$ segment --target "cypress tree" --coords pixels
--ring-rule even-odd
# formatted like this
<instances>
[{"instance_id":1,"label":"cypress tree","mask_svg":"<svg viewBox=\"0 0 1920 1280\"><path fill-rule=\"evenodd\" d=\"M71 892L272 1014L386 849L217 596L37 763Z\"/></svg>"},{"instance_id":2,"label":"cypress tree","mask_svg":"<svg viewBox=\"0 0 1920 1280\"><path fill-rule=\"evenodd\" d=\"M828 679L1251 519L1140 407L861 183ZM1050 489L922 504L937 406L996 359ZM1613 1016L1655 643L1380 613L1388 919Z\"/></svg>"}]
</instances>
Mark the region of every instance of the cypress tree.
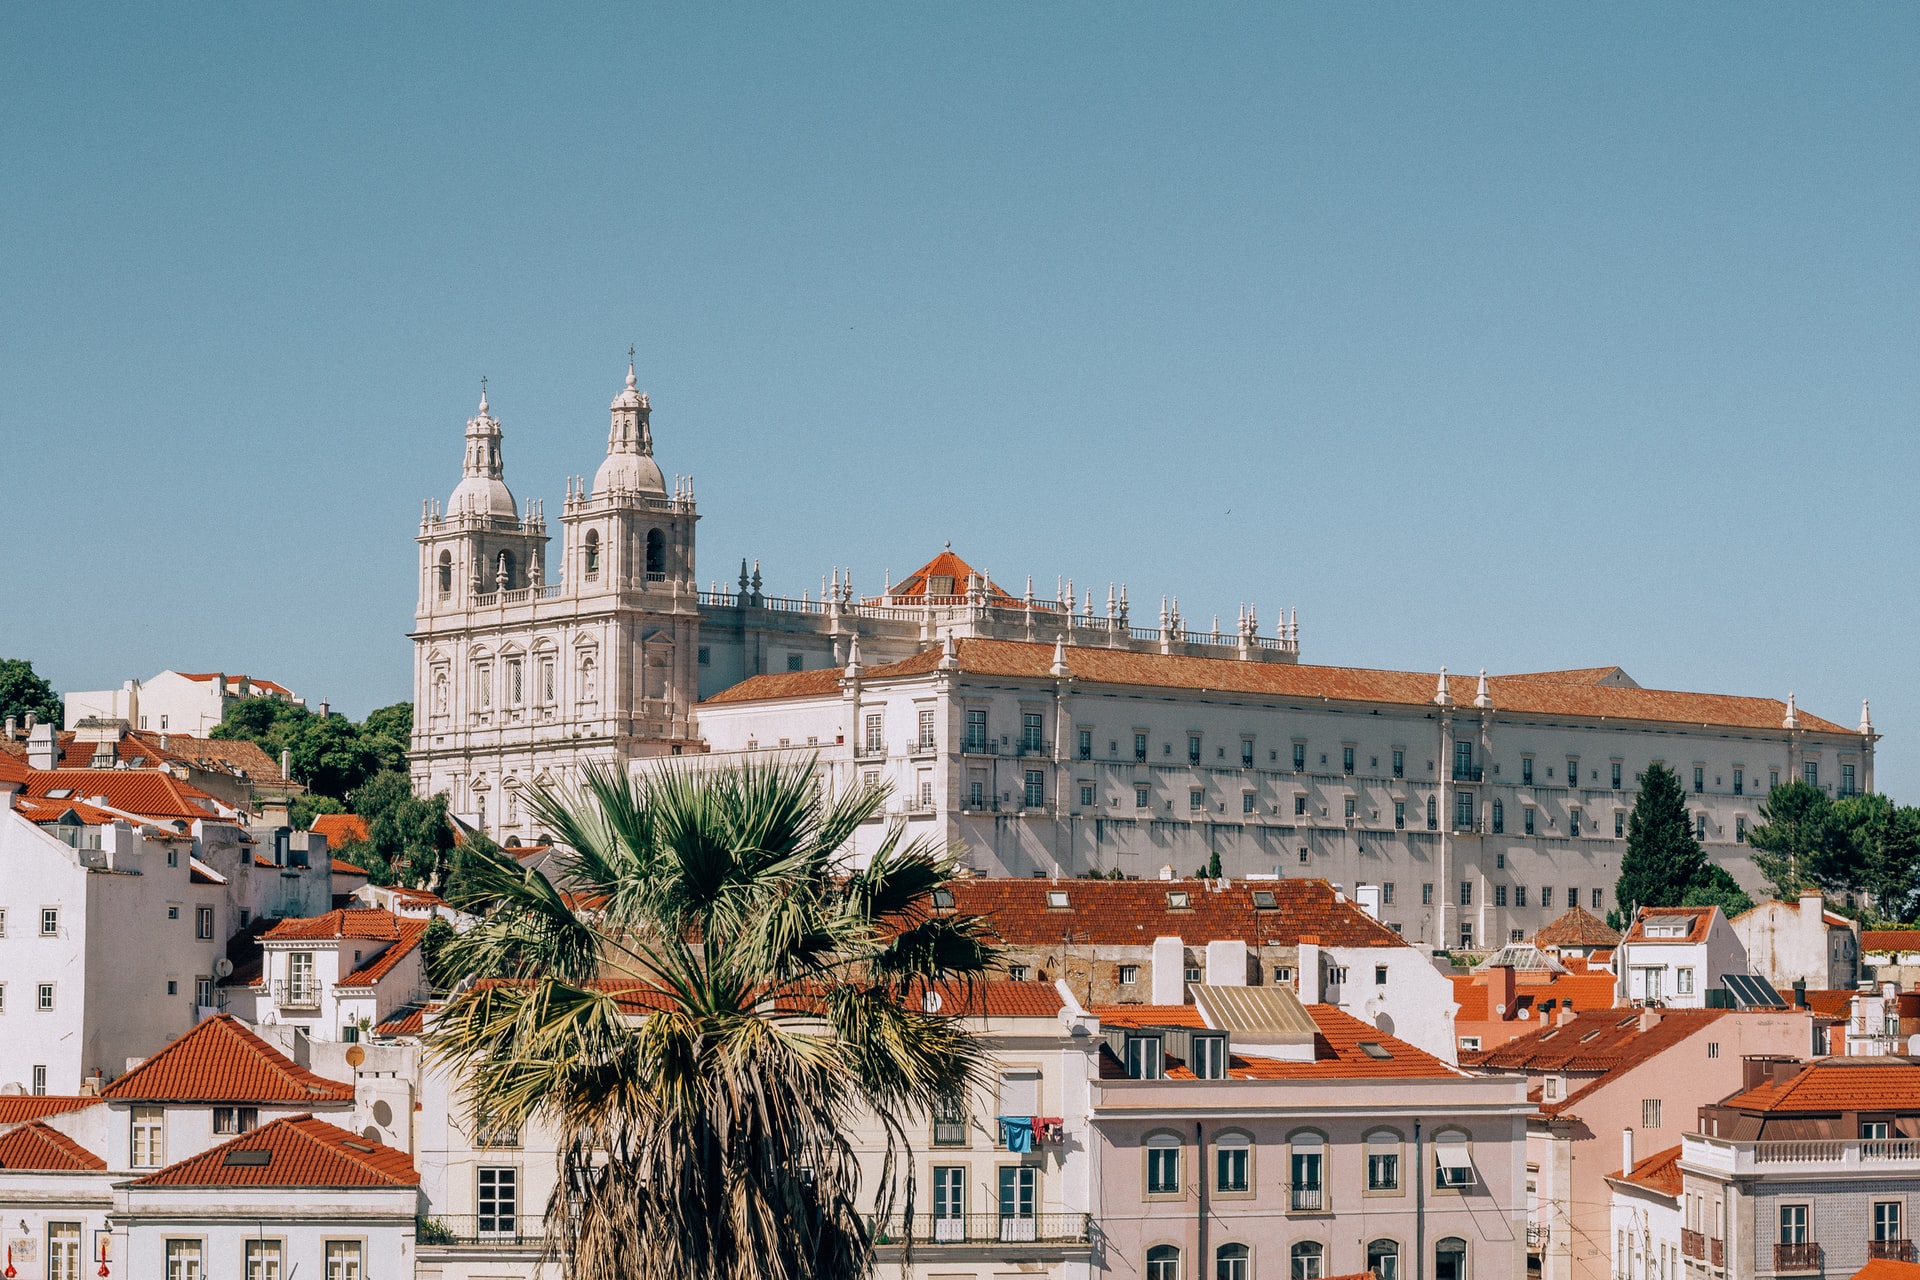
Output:
<instances>
[{"instance_id":1,"label":"cypress tree","mask_svg":"<svg viewBox=\"0 0 1920 1280\"><path fill-rule=\"evenodd\" d=\"M1653 763L1645 771L1628 826L1627 846L1614 894L1622 914L1629 919L1636 906L1681 906L1690 888L1707 880L1708 864L1695 835L1678 776L1662 764Z\"/></svg>"}]
</instances>

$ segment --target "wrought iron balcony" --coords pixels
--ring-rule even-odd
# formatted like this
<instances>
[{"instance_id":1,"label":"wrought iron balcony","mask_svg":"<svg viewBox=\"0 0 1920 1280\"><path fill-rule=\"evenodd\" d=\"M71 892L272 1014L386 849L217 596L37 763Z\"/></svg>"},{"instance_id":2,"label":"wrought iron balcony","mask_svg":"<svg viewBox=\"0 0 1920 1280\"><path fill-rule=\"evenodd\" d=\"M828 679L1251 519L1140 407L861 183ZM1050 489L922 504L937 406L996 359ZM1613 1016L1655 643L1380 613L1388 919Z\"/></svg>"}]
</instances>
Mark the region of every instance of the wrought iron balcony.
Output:
<instances>
[{"instance_id":1,"label":"wrought iron balcony","mask_svg":"<svg viewBox=\"0 0 1920 1280\"><path fill-rule=\"evenodd\" d=\"M1293 1212L1322 1212L1326 1206L1323 1190L1320 1185L1289 1185L1289 1209Z\"/></svg>"},{"instance_id":2,"label":"wrought iron balcony","mask_svg":"<svg viewBox=\"0 0 1920 1280\"><path fill-rule=\"evenodd\" d=\"M874 1242L883 1245L901 1245L910 1237L916 1248L943 1245L1010 1243L1069 1245L1084 1245L1090 1241L1090 1215L1083 1213L1041 1213L1025 1216L990 1214L947 1215L917 1214L910 1219L896 1218L874 1225Z\"/></svg>"},{"instance_id":3,"label":"wrought iron balcony","mask_svg":"<svg viewBox=\"0 0 1920 1280\"><path fill-rule=\"evenodd\" d=\"M273 984L273 1003L281 1008L319 1008L319 986L317 982L291 983L286 980L276 980Z\"/></svg>"},{"instance_id":4,"label":"wrought iron balcony","mask_svg":"<svg viewBox=\"0 0 1920 1280\"><path fill-rule=\"evenodd\" d=\"M1874 1239L1868 1242L1868 1255L1870 1259L1888 1259L1912 1263L1916 1261L1916 1252L1912 1240L1904 1238Z\"/></svg>"},{"instance_id":5,"label":"wrought iron balcony","mask_svg":"<svg viewBox=\"0 0 1920 1280\"><path fill-rule=\"evenodd\" d=\"M1819 1272L1822 1268L1822 1247L1816 1242L1784 1243L1774 1245L1774 1272Z\"/></svg>"},{"instance_id":6,"label":"wrought iron balcony","mask_svg":"<svg viewBox=\"0 0 1920 1280\"><path fill-rule=\"evenodd\" d=\"M1483 767L1455 764L1452 770L1452 781L1478 783L1483 781Z\"/></svg>"},{"instance_id":7,"label":"wrought iron balcony","mask_svg":"<svg viewBox=\"0 0 1920 1280\"><path fill-rule=\"evenodd\" d=\"M1529 1249L1544 1249L1550 1237L1550 1224L1530 1220L1526 1227L1526 1242Z\"/></svg>"},{"instance_id":8,"label":"wrought iron balcony","mask_svg":"<svg viewBox=\"0 0 1920 1280\"><path fill-rule=\"evenodd\" d=\"M484 1215L472 1214L461 1215L441 1214L419 1217L416 1222L416 1241L418 1246L539 1245L544 1239L544 1221L540 1217L509 1213Z\"/></svg>"}]
</instances>

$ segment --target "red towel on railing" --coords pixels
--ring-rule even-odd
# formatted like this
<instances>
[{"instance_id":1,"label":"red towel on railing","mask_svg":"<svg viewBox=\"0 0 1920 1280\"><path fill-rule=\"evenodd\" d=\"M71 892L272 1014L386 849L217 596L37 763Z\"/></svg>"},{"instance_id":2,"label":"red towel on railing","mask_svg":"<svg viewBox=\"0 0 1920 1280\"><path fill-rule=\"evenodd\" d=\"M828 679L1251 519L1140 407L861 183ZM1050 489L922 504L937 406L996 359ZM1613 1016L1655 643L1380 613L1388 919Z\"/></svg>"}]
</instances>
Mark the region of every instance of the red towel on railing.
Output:
<instances>
[{"instance_id":1,"label":"red towel on railing","mask_svg":"<svg viewBox=\"0 0 1920 1280\"><path fill-rule=\"evenodd\" d=\"M1056 1145L1063 1143L1065 1138L1064 1119L1059 1117L1033 1117L1033 1124L1036 1135L1045 1143Z\"/></svg>"}]
</instances>

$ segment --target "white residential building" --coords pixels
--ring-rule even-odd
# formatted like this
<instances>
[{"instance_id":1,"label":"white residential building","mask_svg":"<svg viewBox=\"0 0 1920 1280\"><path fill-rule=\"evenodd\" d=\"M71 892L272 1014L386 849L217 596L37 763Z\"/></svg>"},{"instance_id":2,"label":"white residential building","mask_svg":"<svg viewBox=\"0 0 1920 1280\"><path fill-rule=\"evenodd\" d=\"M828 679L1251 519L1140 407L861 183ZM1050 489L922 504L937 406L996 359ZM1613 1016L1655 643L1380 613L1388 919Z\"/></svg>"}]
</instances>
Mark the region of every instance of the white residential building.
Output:
<instances>
[{"instance_id":1,"label":"white residential building","mask_svg":"<svg viewBox=\"0 0 1920 1280\"><path fill-rule=\"evenodd\" d=\"M399 916L390 911L358 907L332 910L316 917L284 919L259 937L263 955L261 975L248 988L254 1000L248 1019L266 1026L281 1025L297 1028L316 1041L356 1042L395 1012L424 998L428 989L419 945L429 920Z\"/></svg>"},{"instance_id":2,"label":"white residential building","mask_svg":"<svg viewBox=\"0 0 1920 1280\"><path fill-rule=\"evenodd\" d=\"M236 701L256 697L272 697L303 707L304 700L275 681L218 672L185 673L166 670L147 680L127 680L119 689L65 693L65 728L74 729L82 719L123 720L133 729L186 734L203 737L223 721L227 710Z\"/></svg>"},{"instance_id":3,"label":"white residential building","mask_svg":"<svg viewBox=\"0 0 1920 1280\"><path fill-rule=\"evenodd\" d=\"M1803 894L1795 901L1767 900L1731 919L1730 925L1743 946L1754 972L1768 979L1773 986L1783 992L1798 983L1817 990L1844 990L1854 988L1860 977L1860 933L1858 923L1828 909L1818 891Z\"/></svg>"},{"instance_id":4,"label":"white residential building","mask_svg":"<svg viewBox=\"0 0 1920 1280\"><path fill-rule=\"evenodd\" d=\"M1634 1129L1622 1129L1622 1171L1607 1177L1611 1209L1613 1276L1620 1280L1681 1280L1682 1176L1678 1165L1683 1148L1674 1145L1636 1161Z\"/></svg>"},{"instance_id":5,"label":"white residential building","mask_svg":"<svg viewBox=\"0 0 1920 1280\"><path fill-rule=\"evenodd\" d=\"M1620 1000L1677 1008L1708 1008L1708 993L1720 990L1727 975L1742 976L1750 972L1748 957L1740 938L1717 907L1641 908L1618 947L1614 962Z\"/></svg>"}]
</instances>

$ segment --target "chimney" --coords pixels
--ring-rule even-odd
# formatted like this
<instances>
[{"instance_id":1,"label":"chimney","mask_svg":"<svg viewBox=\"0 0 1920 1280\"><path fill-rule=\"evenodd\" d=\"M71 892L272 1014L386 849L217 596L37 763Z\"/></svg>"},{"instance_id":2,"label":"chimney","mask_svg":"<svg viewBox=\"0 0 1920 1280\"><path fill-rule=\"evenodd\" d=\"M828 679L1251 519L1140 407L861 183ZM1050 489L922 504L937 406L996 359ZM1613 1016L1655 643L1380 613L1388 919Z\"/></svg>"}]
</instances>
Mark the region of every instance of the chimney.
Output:
<instances>
[{"instance_id":1,"label":"chimney","mask_svg":"<svg viewBox=\"0 0 1920 1280\"><path fill-rule=\"evenodd\" d=\"M1622 1174L1630 1174L1634 1166L1634 1130L1630 1127L1624 1127L1622 1131Z\"/></svg>"},{"instance_id":2,"label":"chimney","mask_svg":"<svg viewBox=\"0 0 1920 1280\"><path fill-rule=\"evenodd\" d=\"M1650 1005L1642 1009L1639 1016L1638 1030L1643 1033L1651 1029L1659 1024L1662 1016L1660 1010Z\"/></svg>"},{"instance_id":3,"label":"chimney","mask_svg":"<svg viewBox=\"0 0 1920 1280\"><path fill-rule=\"evenodd\" d=\"M38 770L50 770L56 768L58 761L54 726L50 723L34 723L35 717L29 712L28 719L29 727L27 760L30 768Z\"/></svg>"},{"instance_id":4,"label":"chimney","mask_svg":"<svg viewBox=\"0 0 1920 1280\"><path fill-rule=\"evenodd\" d=\"M1354 900L1363 912L1369 917L1378 920L1380 915L1381 895L1380 886L1372 884L1361 884L1356 886Z\"/></svg>"},{"instance_id":5,"label":"chimney","mask_svg":"<svg viewBox=\"0 0 1920 1280\"><path fill-rule=\"evenodd\" d=\"M1513 1016L1517 985L1516 972L1512 965L1494 965L1481 977L1488 989L1490 1002L1497 1006L1497 1016L1504 1020L1509 1019Z\"/></svg>"},{"instance_id":6,"label":"chimney","mask_svg":"<svg viewBox=\"0 0 1920 1280\"><path fill-rule=\"evenodd\" d=\"M5 720L5 739L10 742L16 738L17 734L17 718L13 716L8 716Z\"/></svg>"},{"instance_id":7,"label":"chimney","mask_svg":"<svg viewBox=\"0 0 1920 1280\"><path fill-rule=\"evenodd\" d=\"M1807 985L1805 978L1795 980L1792 985L1793 995L1793 1008L1808 1008L1806 995Z\"/></svg>"},{"instance_id":8,"label":"chimney","mask_svg":"<svg viewBox=\"0 0 1920 1280\"><path fill-rule=\"evenodd\" d=\"M1178 936L1156 937L1153 943L1151 984L1153 1003L1157 1005L1179 1005L1185 1003L1184 958L1184 940Z\"/></svg>"},{"instance_id":9,"label":"chimney","mask_svg":"<svg viewBox=\"0 0 1920 1280\"><path fill-rule=\"evenodd\" d=\"M283 779L290 779L290 770L291 754L290 749L283 748L280 757L281 774Z\"/></svg>"},{"instance_id":10,"label":"chimney","mask_svg":"<svg viewBox=\"0 0 1920 1280\"><path fill-rule=\"evenodd\" d=\"M1298 996L1301 1002L1306 1004L1319 1003L1322 999L1320 941L1316 934L1303 934L1298 938L1296 967Z\"/></svg>"},{"instance_id":11,"label":"chimney","mask_svg":"<svg viewBox=\"0 0 1920 1280\"><path fill-rule=\"evenodd\" d=\"M1215 940L1207 943L1205 969L1206 983L1211 986L1247 986L1248 968L1248 947L1243 940Z\"/></svg>"}]
</instances>

